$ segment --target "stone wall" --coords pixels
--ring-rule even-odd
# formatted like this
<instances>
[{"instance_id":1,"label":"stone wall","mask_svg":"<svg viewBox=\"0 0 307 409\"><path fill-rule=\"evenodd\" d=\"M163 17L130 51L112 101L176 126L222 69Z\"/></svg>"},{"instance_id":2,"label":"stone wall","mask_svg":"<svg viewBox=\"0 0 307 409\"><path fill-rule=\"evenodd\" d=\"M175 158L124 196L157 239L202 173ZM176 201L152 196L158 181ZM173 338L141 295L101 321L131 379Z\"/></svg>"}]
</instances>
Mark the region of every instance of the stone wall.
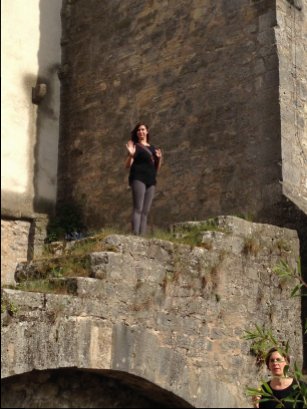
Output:
<instances>
[{"instance_id":1,"label":"stone wall","mask_svg":"<svg viewBox=\"0 0 307 409\"><path fill-rule=\"evenodd\" d=\"M280 342L289 340L291 348L290 353L300 366L302 355L302 336L300 298L289 296L294 282L281 282L272 271L281 258L296 269L299 247L296 231L263 224L255 224L233 217L219 217L213 230L206 230L204 222L199 224L202 244L196 247L160 240L118 235L108 236L103 242L110 250L88 254L89 276L60 278L58 282L65 283L68 294L43 294L7 289L3 291L4 303L7 307L2 316L1 370L3 378L38 370L70 368L105 370L123 374L126 380L133 376L151 383L196 407L245 407L250 404L245 395L245 386L255 386L267 374L264 368L257 368L256 359L250 352L251 342L243 339L246 330L253 330L256 324L272 329L274 335ZM33 279L35 271L42 271L32 262L16 275L16 280ZM172 227L175 236L181 237L198 225L190 222Z\"/></svg>"},{"instance_id":2,"label":"stone wall","mask_svg":"<svg viewBox=\"0 0 307 409\"><path fill-rule=\"evenodd\" d=\"M285 0L277 0L277 21L276 34L279 60L280 94L281 126L282 148L283 192L299 207L307 214L307 74L306 70L307 62L307 47L306 43L307 29L307 3L300 0L295 0L293 4Z\"/></svg>"},{"instance_id":3,"label":"stone wall","mask_svg":"<svg viewBox=\"0 0 307 409\"><path fill-rule=\"evenodd\" d=\"M301 243L301 250L302 272L306 282L307 276L307 150L307 47L306 43L307 29L307 2L302 0L276 0L277 25L275 31L279 65L279 88L282 156L282 191L296 206L302 210L301 216L291 225L298 230ZM288 225L290 212L286 211L282 215L283 225ZM307 312L307 297L302 297L302 310ZM305 369L307 366L307 348L305 348L304 355ZM307 347L307 334L304 334L304 343ZM306 313L302 317L303 322L306 318Z\"/></svg>"},{"instance_id":4,"label":"stone wall","mask_svg":"<svg viewBox=\"0 0 307 409\"><path fill-rule=\"evenodd\" d=\"M24 261L28 261L28 248L31 223L30 221L10 220L1 220L1 286L15 283L14 275L18 262Z\"/></svg>"},{"instance_id":5,"label":"stone wall","mask_svg":"<svg viewBox=\"0 0 307 409\"><path fill-rule=\"evenodd\" d=\"M1 286L4 286L16 284L15 279L15 273L16 267L19 262L32 260L32 258L39 257L42 255L44 248L44 240L46 236L46 232L48 221L48 217L41 216L34 219L25 220L15 219L1 219Z\"/></svg>"},{"instance_id":6,"label":"stone wall","mask_svg":"<svg viewBox=\"0 0 307 409\"><path fill-rule=\"evenodd\" d=\"M152 143L163 148L164 163L159 178L156 197L150 223L161 225L176 221L201 219L215 214L247 214L273 220L282 197L281 170L280 116L278 82L278 60L275 37L276 13L275 1L220 0L194 1L167 0L99 1L76 0L63 2L62 96L61 113L62 129L60 140L59 175L59 202L76 202L83 207L86 223L93 228L110 223L127 226L130 221L130 192L127 188L127 173L123 166L126 155L125 144L135 123L140 120L147 122L151 129Z\"/></svg>"}]
</instances>

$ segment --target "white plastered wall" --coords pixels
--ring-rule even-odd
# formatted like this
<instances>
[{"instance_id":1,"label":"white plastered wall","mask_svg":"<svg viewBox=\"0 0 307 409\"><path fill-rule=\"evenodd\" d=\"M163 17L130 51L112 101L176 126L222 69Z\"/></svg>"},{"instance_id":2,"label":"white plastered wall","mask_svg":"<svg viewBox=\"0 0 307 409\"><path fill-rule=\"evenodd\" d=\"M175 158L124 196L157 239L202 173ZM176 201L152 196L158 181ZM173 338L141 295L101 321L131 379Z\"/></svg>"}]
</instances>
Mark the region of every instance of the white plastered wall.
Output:
<instances>
[{"instance_id":1,"label":"white plastered wall","mask_svg":"<svg viewBox=\"0 0 307 409\"><path fill-rule=\"evenodd\" d=\"M1 0L1 20L2 54L1 75L2 79L1 102L1 173L2 215L20 217L32 217L35 212L40 212L39 203L45 203L52 207L56 199L56 184L59 124L60 85L57 73L60 62L61 52L60 48L61 26L60 12L62 0ZM41 82L47 83L47 94L38 105L32 104L32 88Z\"/></svg>"}]
</instances>

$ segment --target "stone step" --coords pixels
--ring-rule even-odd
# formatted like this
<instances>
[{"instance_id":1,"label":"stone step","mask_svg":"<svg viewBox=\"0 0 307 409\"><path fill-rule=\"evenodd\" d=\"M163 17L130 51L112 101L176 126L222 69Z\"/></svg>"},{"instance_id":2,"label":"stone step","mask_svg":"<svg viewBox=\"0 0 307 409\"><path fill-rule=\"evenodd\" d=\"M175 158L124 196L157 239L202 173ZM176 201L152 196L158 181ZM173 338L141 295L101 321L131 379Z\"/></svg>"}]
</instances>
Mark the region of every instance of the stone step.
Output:
<instances>
[{"instance_id":1,"label":"stone step","mask_svg":"<svg viewBox=\"0 0 307 409\"><path fill-rule=\"evenodd\" d=\"M238 236L247 237L254 233L262 233L265 231L265 237L286 237L289 239L297 239L298 237L297 232L294 230L268 224L251 222L236 216L217 216L217 217L201 221L192 221L175 223L170 226L171 231L175 237L182 231L190 231L195 228L201 231L218 231Z\"/></svg>"},{"instance_id":2,"label":"stone step","mask_svg":"<svg viewBox=\"0 0 307 409\"><path fill-rule=\"evenodd\" d=\"M295 254L297 235L296 231L258 223L254 223L232 216L222 216L209 221L177 223L172 226L172 231L175 237L182 237L194 230L200 234L200 247L174 243L166 240L152 239L134 236L114 234L108 236L101 241L102 247L113 250L92 252L83 256L74 256L56 257L46 260L36 260L29 263L19 263L16 269L15 278L17 282L36 279L61 277L64 260L68 258L77 265L81 265L84 270L69 271L69 276L84 276L104 280L130 280L131 284L144 277L151 282L161 282L168 273L169 277L185 275L189 282L191 278L205 277L212 268L220 263L221 259L226 257L242 257L248 254L261 259L268 256L277 258L283 255Z\"/></svg>"},{"instance_id":3,"label":"stone step","mask_svg":"<svg viewBox=\"0 0 307 409\"><path fill-rule=\"evenodd\" d=\"M157 259L147 258L145 255L139 258L127 253L99 252L90 253L91 273L91 277L106 280L124 280L130 283L136 282L139 279L146 277L146 280L153 282L159 282L164 275L164 273L168 265Z\"/></svg>"},{"instance_id":4,"label":"stone step","mask_svg":"<svg viewBox=\"0 0 307 409\"><path fill-rule=\"evenodd\" d=\"M279 254L295 253L298 236L297 231L272 225L260 223L254 223L235 216L218 216L218 217L202 221L193 221L176 223L171 226L171 230L175 238L185 238L192 230L199 230L200 243L210 250L220 250L224 249L238 254L246 252L247 246L257 246L262 252L281 255Z\"/></svg>"},{"instance_id":5,"label":"stone step","mask_svg":"<svg viewBox=\"0 0 307 409\"><path fill-rule=\"evenodd\" d=\"M162 286L158 282L154 282L144 279L140 279L133 282L129 279L129 283L122 280L107 279L103 280L86 277L65 277L61 278L53 278L48 280L50 288L59 292L64 291L68 294L84 298L97 299L104 299L106 300L110 297L114 298L117 294L121 294L122 300L126 300L130 303L132 299L138 298L139 301L153 296L153 294L160 293L162 294L163 290Z\"/></svg>"},{"instance_id":6,"label":"stone step","mask_svg":"<svg viewBox=\"0 0 307 409\"><path fill-rule=\"evenodd\" d=\"M57 241L47 244L48 252L54 256L57 257L61 256L70 255L75 251L83 247L94 245L95 246L99 246L104 247L100 250L110 251L114 250L110 247L105 246L104 241L104 237L100 234L94 235L83 238L77 240L65 241Z\"/></svg>"},{"instance_id":7,"label":"stone step","mask_svg":"<svg viewBox=\"0 0 307 409\"><path fill-rule=\"evenodd\" d=\"M45 259L33 260L29 262L19 262L16 267L15 274L15 278L16 282L19 282L27 280L43 279L49 277L55 277L61 275L61 270L63 265L68 259L72 264L74 263L78 264L83 267L86 272L89 267L90 263L90 258L88 254L82 256L72 256L56 257Z\"/></svg>"},{"instance_id":8,"label":"stone step","mask_svg":"<svg viewBox=\"0 0 307 409\"><path fill-rule=\"evenodd\" d=\"M69 275L74 276L78 275L77 271L81 265L81 275L99 279L116 279L135 280L135 277L146 275L147 279L151 281L157 281L165 269L165 265L156 259L144 257L135 257L128 253L119 253L105 251L101 252L93 252L81 257L69 257L70 268ZM66 257L47 259L28 262L22 262L18 264L15 273L15 278L16 282L20 282L28 280L36 280L50 278L60 278L62 274L65 275L65 265ZM73 271L73 263L76 263L76 271ZM127 271L134 273L127 276ZM168 270L172 267L168 265Z\"/></svg>"},{"instance_id":9,"label":"stone step","mask_svg":"<svg viewBox=\"0 0 307 409\"><path fill-rule=\"evenodd\" d=\"M81 243L79 242L62 244L59 248L59 243L56 243L56 252L62 255L54 257L18 263L15 272L15 278L16 282L27 280L43 279L49 277L56 277L61 275L61 270L67 259L73 264L74 262L84 266L86 276L97 278L102 278L111 273L115 276L130 268L135 271L144 270L155 270L155 275L162 265L171 263L172 243L165 241L163 246L159 247L159 242L153 242L150 240L133 236L113 235L101 241L102 247L112 249L112 251L99 251L93 252L80 256L69 255L69 251ZM82 241L89 241L90 237Z\"/></svg>"},{"instance_id":10,"label":"stone step","mask_svg":"<svg viewBox=\"0 0 307 409\"><path fill-rule=\"evenodd\" d=\"M140 257L156 259L162 262L170 262L174 248L174 244L170 241L157 239L150 239L137 236L133 236L125 235L114 234L106 237L104 241L106 245L111 246L118 252L127 253L131 255L136 258L140 258Z\"/></svg>"}]
</instances>

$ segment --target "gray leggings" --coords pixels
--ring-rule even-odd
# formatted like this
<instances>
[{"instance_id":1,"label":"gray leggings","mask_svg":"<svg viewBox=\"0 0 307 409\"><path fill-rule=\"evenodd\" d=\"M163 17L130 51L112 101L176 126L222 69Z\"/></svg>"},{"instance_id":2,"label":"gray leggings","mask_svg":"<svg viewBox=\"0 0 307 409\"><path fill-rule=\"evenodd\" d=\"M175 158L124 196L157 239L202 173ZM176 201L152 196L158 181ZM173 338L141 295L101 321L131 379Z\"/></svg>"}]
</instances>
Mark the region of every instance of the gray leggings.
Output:
<instances>
[{"instance_id":1,"label":"gray leggings","mask_svg":"<svg viewBox=\"0 0 307 409\"><path fill-rule=\"evenodd\" d=\"M155 189L155 184L148 187L142 182L138 180L133 180L131 184L133 199L133 204L132 225L133 233L137 235L145 235L147 226L147 217L154 197Z\"/></svg>"}]
</instances>

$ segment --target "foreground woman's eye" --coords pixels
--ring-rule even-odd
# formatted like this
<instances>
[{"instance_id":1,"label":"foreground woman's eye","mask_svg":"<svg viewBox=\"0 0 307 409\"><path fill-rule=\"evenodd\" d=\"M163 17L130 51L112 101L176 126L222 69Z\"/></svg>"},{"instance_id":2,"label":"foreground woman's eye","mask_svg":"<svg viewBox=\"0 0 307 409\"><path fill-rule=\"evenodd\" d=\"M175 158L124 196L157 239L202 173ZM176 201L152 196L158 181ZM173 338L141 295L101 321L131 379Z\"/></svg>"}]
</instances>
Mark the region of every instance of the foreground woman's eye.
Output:
<instances>
[{"instance_id":1,"label":"foreground woman's eye","mask_svg":"<svg viewBox=\"0 0 307 409\"><path fill-rule=\"evenodd\" d=\"M284 362L284 359L282 358L277 358L275 359L270 359L271 364L272 363L276 362L279 363Z\"/></svg>"}]
</instances>

